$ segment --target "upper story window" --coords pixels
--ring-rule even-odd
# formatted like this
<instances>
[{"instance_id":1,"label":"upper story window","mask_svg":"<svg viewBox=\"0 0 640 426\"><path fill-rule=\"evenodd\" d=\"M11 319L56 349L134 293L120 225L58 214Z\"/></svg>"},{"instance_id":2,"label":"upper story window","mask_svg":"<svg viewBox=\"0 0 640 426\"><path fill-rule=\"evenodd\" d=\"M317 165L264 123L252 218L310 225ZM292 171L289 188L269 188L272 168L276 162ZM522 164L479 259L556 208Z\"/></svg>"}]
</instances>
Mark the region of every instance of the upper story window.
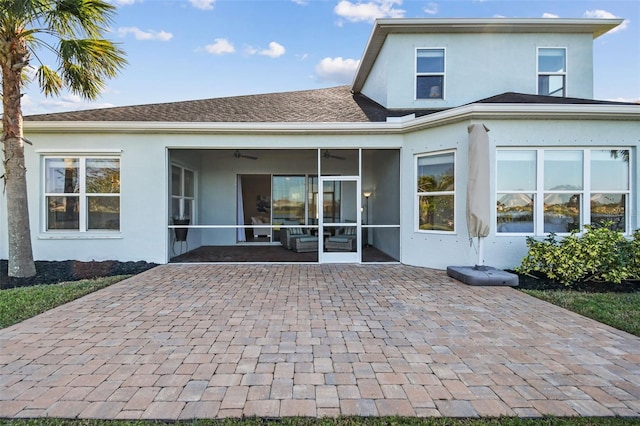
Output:
<instances>
[{"instance_id":1,"label":"upper story window","mask_svg":"<svg viewBox=\"0 0 640 426\"><path fill-rule=\"evenodd\" d=\"M543 95L563 97L566 96L566 48L538 48L538 94Z\"/></svg>"},{"instance_id":2,"label":"upper story window","mask_svg":"<svg viewBox=\"0 0 640 426\"><path fill-rule=\"evenodd\" d=\"M566 233L583 230L585 224L597 225L607 222L613 222L612 228L621 232L628 232L630 197L630 184L629 149L547 149L497 150L497 233L524 233L529 234Z\"/></svg>"},{"instance_id":3,"label":"upper story window","mask_svg":"<svg viewBox=\"0 0 640 426\"><path fill-rule=\"evenodd\" d=\"M85 232L90 231L120 231L120 158L72 157L46 157L44 161L44 178L46 214L46 231L61 230Z\"/></svg>"},{"instance_id":4,"label":"upper story window","mask_svg":"<svg viewBox=\"0 0 640 426\"><path fill-rule=\"evenodd\" d=\"M445 62L445 50L441 48L436 49L417 49L416 56L416 99L444 99Z\"/></svg>"},{"instance_id":5,"label":"upper story window","mask_svg":"<svg viewBox=\"0 0 640 426\"><path fill-rule=\"evenodd\" d=\"M417 214L417 231L435 231L454 232L455 216L455 151L417 156L416 161L417 186L416 190Z\"/></svg>"},{"instance_id":6,"label":"upper story window","mask_svg":"<svg viewBox=\"0 0 640 426\"><path fill-rule=\"evenodd\" d=\"M189 219L192 224L193 222L195 195L195 172L191 170L184 168L174 164L171 168L172 170L171 190L172 208L172 218L177 219Z\"/></svg>"}]
</instances>

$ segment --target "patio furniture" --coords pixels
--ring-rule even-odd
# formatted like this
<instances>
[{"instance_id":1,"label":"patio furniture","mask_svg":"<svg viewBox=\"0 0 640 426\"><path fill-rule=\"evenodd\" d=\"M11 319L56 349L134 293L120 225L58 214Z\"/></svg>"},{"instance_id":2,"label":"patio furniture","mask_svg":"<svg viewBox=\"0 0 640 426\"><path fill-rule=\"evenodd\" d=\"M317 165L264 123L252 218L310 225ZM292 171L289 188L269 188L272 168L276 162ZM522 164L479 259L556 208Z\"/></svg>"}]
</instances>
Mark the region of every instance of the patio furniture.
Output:
<instances>
[{"instance_id":1,"label":"patio furniture","mask_svg":"<svg viewBox=\"0 0 640 426\"><path fill-rule=\"evenodd\" d=\"M293 241L298 238L302 237L309 236L302 228L281 228L280 239L281 245L287 249L293 249Z\"/></svg>"},{"instance_id":2,"label":"patio furniture","mask_svg":"<svg viewBox=\"0 0 640 426\"><path fill-rule=\"evenodd\" d=\"M356 236L357 229L356 227L349 226L340 229L339 233L335 236L328 237L325 241L324 246L327 251L356 251L357 234Z\"/></svg>"},{"instance_id":3,"label":"patio furniture","mask_svg":"<svg viewBox=\"0 0 640 426\"><path fill-rule=\"evenodd\" d=\"M271 227L256 227L252 227L254 238L259 238L257 237L264 236L269 237L271 232ZM260 217L253 216L251 219L252 225L260 225L269 224L268 220Z\"/></svg>"},{"instance_id":4,"label":"patio furniture","mask_svg":"<svg viewBox=\"0 0 640 426\"><path fill-rule=\"evenodd\" d=\"M293 239L292 242L293 250L298 253L303 252L310 252L318 250L318 236L312 236L308 235L304 234L306 235Z\"/></svg>"}]
</instances>

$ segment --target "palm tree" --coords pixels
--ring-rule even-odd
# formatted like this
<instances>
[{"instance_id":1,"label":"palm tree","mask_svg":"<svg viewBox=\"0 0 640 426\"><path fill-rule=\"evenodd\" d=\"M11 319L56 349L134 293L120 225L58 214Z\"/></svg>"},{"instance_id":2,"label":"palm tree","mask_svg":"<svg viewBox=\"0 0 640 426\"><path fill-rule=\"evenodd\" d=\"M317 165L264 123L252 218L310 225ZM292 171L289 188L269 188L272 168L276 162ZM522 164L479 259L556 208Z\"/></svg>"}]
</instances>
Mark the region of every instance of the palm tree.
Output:
<instances>
[{"instance_id":1,"label":"palm tree","mask_svg":"<svg viewBox=\"0 0 640 426\"><path fill-rule=\"evenodd\" d=\"M24 156L24 143L21 106L22 86L28 79L27 69L31 67L31 59L35 58L38 63L35 67L35 79L46 96L57 95L66 89L87 99L96 99L104 87L105 80L114 77L126 63L124 52L111 42L102 38L115 10L113 6L102 0L0 0L0 64L2 75L2 99L3 105L2 128L2 141L4 149L4 186L6 193L8 217L9 267L8 274L14 277L26 277L35 275L28 213L26 175ZM54 54L57 62L57 70L40 63L38 51L47 51Z\"/></svg>"}]
</instances>

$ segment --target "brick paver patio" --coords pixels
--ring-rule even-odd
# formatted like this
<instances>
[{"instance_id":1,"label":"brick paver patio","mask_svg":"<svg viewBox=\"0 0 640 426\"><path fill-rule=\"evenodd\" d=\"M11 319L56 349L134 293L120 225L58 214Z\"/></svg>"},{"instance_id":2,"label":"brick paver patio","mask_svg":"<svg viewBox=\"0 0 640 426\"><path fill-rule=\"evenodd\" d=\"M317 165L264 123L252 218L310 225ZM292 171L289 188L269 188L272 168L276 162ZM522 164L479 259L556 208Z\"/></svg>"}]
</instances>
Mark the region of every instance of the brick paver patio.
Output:
<instances>
[{"instance_id":1,"label":"brick paver patio","mask_svg":"<svg viewBox=\"0 0 640 426\"><path fill-rule=\"evenodd\" d=\"M164 265L14 326L0 330L0 417L50 417L183 419L240 416L281 417L285 416L392 415L415 416L640 416L640 339L510 289L470 287L449 278L443 272L399 265L208 265Z\"/></svg>"}]
</instances>

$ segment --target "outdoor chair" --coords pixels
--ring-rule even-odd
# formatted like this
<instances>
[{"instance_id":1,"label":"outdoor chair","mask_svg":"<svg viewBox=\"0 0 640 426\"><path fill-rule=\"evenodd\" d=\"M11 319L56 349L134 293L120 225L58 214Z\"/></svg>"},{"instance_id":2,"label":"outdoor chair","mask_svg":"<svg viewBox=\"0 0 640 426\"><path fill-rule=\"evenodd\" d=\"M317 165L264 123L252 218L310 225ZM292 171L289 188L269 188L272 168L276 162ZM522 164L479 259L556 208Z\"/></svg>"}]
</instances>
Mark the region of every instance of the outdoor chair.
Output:
<instances>
[{"instance_id":1,"label":"outdoor chair","mask_svg":"<svg viewBox=\"0 0 640 426\"><path fill-rule=\"evenodd\" d=\"M280 239L281 245L285 248L290 250L294 248L293 244L294 240L303 237L309 237L310 235L305 232L302 228L295 227L293 228L281 228Z\"/></svg>"},{"instance_id":2,"label":"outdoor chair","mask_svg":"<svg viewBox=\"0 0 640 426\"><path fill-rule=\"evenodd\" d=\"M293 239L292 243L293 247L292 247L295 252L310 252L318 250L318 237L309 235L305 233L304 235Z\"/></svg>"},{"instance_id":3,"label":"outdoor chair","mask_svg":"<svg viewBox=\"0 0 640 426\"><path fill-rule=\"evenodd\" d=\"M356 233L358 229L354 226L348 226L340 229L339 233L335 236L328 237L325 241L324 246L327 251L356 251L357 237Z\"/></svg>"}]
</instances>

